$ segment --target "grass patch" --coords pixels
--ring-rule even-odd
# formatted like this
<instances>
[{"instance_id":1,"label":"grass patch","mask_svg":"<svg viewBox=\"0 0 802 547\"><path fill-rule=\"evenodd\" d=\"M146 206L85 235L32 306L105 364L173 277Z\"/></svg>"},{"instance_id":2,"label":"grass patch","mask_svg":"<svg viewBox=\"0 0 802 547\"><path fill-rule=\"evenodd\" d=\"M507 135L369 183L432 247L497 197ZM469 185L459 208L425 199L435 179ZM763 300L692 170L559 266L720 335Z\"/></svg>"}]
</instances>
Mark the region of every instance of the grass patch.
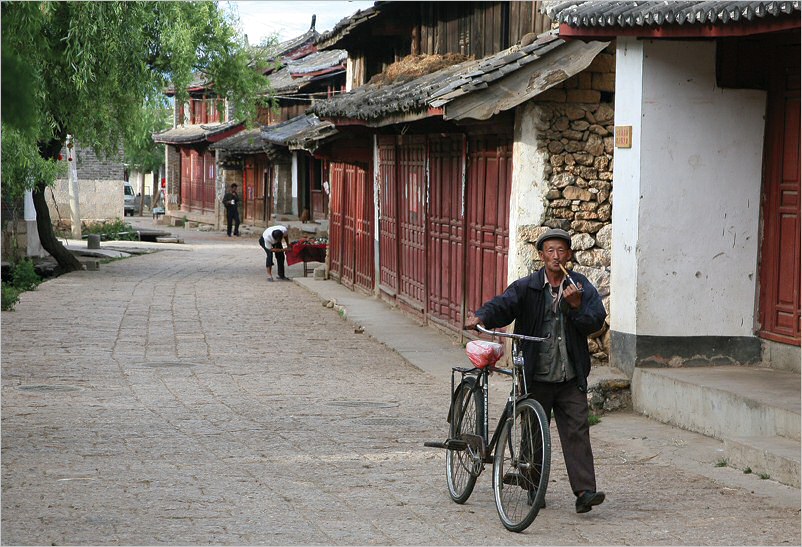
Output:
<instances>
[{"instance_id":1,"label":"grass patch","mask_svg":"<svg viewBox=\"0 0 802 547\"><path fill-rule=\"evenodd\" d=\"M759 473L758 475L760 479L765 480L770 478L770 475L766 473Z\"/></svg>"},{"instance_id":2,"label":"grass patch","mask_svg":"<svg viewBox=\"0 0 802 547\"><path fill-rule=\"evenodd\" d=\"M102 240L137 240L137 234L133 226L118 218L110 221L95 222L82 227L82 235L100 235Z\"/></svg>"},{"instance_id":3,"label":"grass patch","mask_svg":"<svg viewBox=\"0 0 802 547\"><path fill-rule=\"evenodd\" d=\"M726 467L728 464L727 459L723 458L721 459L720 459L715 463L715 467Z\"/></svg>"},{"instance_id":4,"label":"grass patch","mask_svg":"<svg viewBox=\"0 0 802 547\"><path fill-rule=\"evenodd\" d=\"M601 417L595 414L591 413L590 413L588 417L588 420L589 426L593 426L601 422Z\"/></svg>"},{"instance_id":5,"label":"grass patch","mask_svg":"<svg viewBox=\"0 0 802 547\"><path fill-rule=\"evenodd\" d=\"M752 473L752 469L749 467L747 467L743 469L743 473L746 474L750 474Z\"/></svg>"}]
</instances>

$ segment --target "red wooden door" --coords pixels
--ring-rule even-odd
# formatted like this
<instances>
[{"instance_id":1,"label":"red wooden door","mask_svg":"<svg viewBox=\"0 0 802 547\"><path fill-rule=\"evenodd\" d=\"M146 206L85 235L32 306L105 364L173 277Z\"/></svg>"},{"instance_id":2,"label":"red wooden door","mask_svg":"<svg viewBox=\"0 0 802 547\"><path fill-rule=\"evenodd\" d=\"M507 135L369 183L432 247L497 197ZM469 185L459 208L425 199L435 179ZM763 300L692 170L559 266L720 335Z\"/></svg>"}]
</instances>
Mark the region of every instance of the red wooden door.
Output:
<instances>
[{"instance_id":1,"label":"red wooden door","mask_svg":"<svg viewBox=\"0 0 802 547\"><path fill-rule=\"evenodd\" d=\"M190 150L185 148L180 149L181 167L181 180L180 193L181 209L186 211L190 209L191 193L191 160Z\"/></svg>"},{"instance_id":2,"label":"red wooden door","mask_svg":"<svg viewBox=\"0 0 802 547\"><path fill-rule=\"evenodd\" d=\"M202 200L201 209L205 212L214 212L216 197L216 165L214 153L206 151L203 155L203 173ZM240 188L240 195L242 191Z\"/></svg>"},{"instance_id":3,"label":"red wooden door","mask_svg":"<svg viewBox=\"0 0 802 547\"><path fill-rule=\"evenodd\" d=\"M405 137L397 151L397 169L399 196L398 220L399 224L399 279L398 298L408 305L415 311L422 313L425 311L426 295L425 283L426 275L425 216L425 204L427 187L426 174L426 160L427 150L425 137L419 136Z\"/></svg>"},{"instance_id":4,"label":"red wooden door","mask_svg":"<svg viewBox=\"0 0 802 547\"><path fill-rule=\"evenodd\" d=\"M243 221L253 221L255 214L255 192L257 184L257 174L255 160L253 156L247 156L244 163L242 187L240 194L243 201Z\"/></svg>"},{"instance_id":5,"label":"red wooden door","mask_svg":"<svg viewBox=\"0 0 802 547\"><path fill-rule=\"evenodd\" d=\"M396 170L395 137L385 136L378 136L379 199L380 205L379 230L379 270L380 274L379 283L380 294L393 298L398 294L398 251L397 218L398 189L396 183Z\"/></svg>"},{"instance_id":6,"label":"red wooden door","mask_svg":"<svg viewBox=\"0 0 802 547\"><path fill-rule=\"evenodd\" d=\"M341 259L340 266L341 270L340 283L352 289L354 283L355 239L356 212L358 211L358 206L355 202L357 198L355 165L345 164L342 179L343 196L342 234L340 242L341 250Z\"/></svg>"},{"instance_id":7,"label":"red wooden door","mask_svg":"<svg viewBox=\"0 0 802 547\"><path fill-rule=\"evenodd\" d=\"M354 223L355 241L354 285L371 292L374 288L375 273L373 246L373 232L372 228L374 213L373 183L367 170L357 167L355 173L355 210L356 214Z\"/></svg>"},{"instance_id":8,"label":"red wooden door","mask_svg":"<svg viewBox=\"0 0 802 547\"><path fill-rule=\"evenodd\" d=\"M512 139L498 136L474 136L469 138L469 162L466 213L467 220L466 309L473 312L486 301L506 288L509 239L509 211L512 165Z\"/></svg>"},{"instance_id":9,"label":"red wooden door","mask_svg":"<svg viewBox=\"0 0 802 547\"><path fill-rule=\"evenodd\" d=\"M201 155L195 150L190 150L191 171L190 176L190 210L195 211L202 208L203 184L203 160Z\"/></svg>"},{"instance_id":10,"label":"red wooden door","mask_svg":"<svg viewBox=\"0 0 802 547\"><path fill-rule=\"evenodd\" d=\"M779 46L774 57L775 63L770 80L766 136L764 193L762 209L764 226L761 254L760 281L760 337L780 342L800 345L800 70L799 60L800 49L798 44Z\"/></svg>"},{"instance_id":11,"label":"red wooden door","mask_svg":"<svg viewBox=\"0 0 802 547\"><path fill-rule=\"evenodd\" d=\"M459 330L464 321L462 308L464 289L463 277L465 244L464 189L464 139L461 135L439 138L432 138L429 143L429 158L430 162L428 220L428 317Z\"/></svg>"},{"instance_id":12,"label":"red wooden door","mask_svg":"<svg viewBox=\"0 0 802 547\"><path fill-rule=\"evenodd\" d=\"M332 162L330 165L330 192L331 200L329 240L329 268L332 275L339 278L342 272L341 263L343 215L343 191L344 163Z\"/></svg>"}]
</instances>

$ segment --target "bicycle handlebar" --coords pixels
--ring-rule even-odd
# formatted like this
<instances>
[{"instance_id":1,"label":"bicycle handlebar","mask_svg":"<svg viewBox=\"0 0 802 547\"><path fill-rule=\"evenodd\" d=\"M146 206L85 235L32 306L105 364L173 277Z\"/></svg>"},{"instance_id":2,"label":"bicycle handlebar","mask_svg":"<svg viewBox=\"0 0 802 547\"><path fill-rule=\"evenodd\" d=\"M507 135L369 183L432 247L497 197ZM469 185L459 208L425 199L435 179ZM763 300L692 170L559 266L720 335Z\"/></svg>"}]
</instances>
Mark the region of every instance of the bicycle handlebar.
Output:
<instances>
[{"instance_id":1,"label":"bicycle handlebar","mask_svg":"<svg viewBox=\"0 0 802 547\"><path fill-rule=\"evenodd\" d=\"M545 337L537 337L518 334L501 332L499 331L485 329L485 328L479 325L476 325L476 329L480 332L493 336L496 336L504 338L509 338L537 342L541 342L546 340L550 338L550 333Z\"/></svg>"}]
</instances>

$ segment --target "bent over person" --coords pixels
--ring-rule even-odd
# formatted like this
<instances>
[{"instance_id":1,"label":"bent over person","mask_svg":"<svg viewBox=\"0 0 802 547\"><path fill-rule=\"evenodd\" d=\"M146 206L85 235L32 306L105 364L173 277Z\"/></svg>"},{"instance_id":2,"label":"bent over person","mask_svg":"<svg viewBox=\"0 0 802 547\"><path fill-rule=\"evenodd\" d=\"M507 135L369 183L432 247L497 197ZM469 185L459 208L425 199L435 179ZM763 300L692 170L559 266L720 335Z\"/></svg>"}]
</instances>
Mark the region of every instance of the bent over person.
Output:
<instances>
[{"instance_id":1,"label":"bent over person","mask_svg":"<svg viewBox=\"0 0 802 547\"><path fill-rule=\"evenodd\" d=\"M277 226L268 227L259 238L259 244L266 253L266 267L267 277L269 282L273 281L272 269L275 255L275 260L278 264L278 280L289 280L285 275L284 262L284 252L290 250L290 243L288 233L288 228L282 225L275 225ZM286 239L286 250L281 244Z\"/></svg>"},{"instance_id":2,"label":"bent over person","mask_svg":"<svg viewBox=\"0 0 802 547\"><path fill-rule=\"evenodd\" d=\"M523 342L524 375L528 394L541 404L550 420L553 412L561 442L570 485L576 497L576 513L585 513L605 500L605 492L597 491L593 456L589 433L587 392L587 380L591 365L587 337L602 329L606 315L599 293L586 277L575 272L568 273L564 266L572 257L570 234L562 229L550 229L537 240L536 247L544 267L530 275L513 282L504 293L491 299L466 320L465 327L470 329L480 325L490 329L503 327L515 321L514 333L549 338L541 343Z\"/></svg>"}]
</instances>

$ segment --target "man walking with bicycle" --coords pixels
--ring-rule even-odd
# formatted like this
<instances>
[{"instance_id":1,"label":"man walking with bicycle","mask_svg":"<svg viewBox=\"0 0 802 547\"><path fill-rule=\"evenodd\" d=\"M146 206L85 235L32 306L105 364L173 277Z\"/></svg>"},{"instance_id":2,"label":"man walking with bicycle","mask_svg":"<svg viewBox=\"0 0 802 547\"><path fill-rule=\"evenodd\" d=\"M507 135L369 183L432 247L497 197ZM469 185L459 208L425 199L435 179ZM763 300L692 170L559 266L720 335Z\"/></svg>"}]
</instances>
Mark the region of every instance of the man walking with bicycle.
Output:
<instances>
[{"instance_id":1,"label":"man walking with bicycle","mask_svg":"<svg viewBox=\"0 0 802 547\"><path fill-rule=\"evenodd\" d=\"M575 272L569 274L564 265L572 258L570 234L562 229L550 229L538 238L536 247L544 267L530 275L513 282L504 293L493 298L466 320L465 328L474 329L478 324L490 329L506 326L515 320L514 333L549 338L546 342L522 344L527 393L540 403L549 418L553 412L561 442L570 484L575 495L577 513L585 513L604 501L605 493L596 490L595 470L589 432L587 395L587 380L590 370L590 359L587 337L603 328L606 315L599 293L586 277Z\"/></svg>"}]
</instances>

